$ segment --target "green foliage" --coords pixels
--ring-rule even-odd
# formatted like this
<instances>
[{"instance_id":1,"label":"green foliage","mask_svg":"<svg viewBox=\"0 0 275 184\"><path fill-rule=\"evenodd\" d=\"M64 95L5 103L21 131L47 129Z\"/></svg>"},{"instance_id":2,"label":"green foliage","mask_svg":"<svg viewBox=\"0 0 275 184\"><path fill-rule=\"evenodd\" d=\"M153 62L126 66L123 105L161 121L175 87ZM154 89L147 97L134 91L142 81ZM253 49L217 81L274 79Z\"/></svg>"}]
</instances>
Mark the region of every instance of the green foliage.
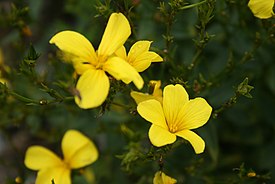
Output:
<instances>
[{"instance_id":1,"label":"green foliage","mask_svg":"<svg viewBox=\"0 0 275 184\"><path fill-rule=\"evenodd\" d=\"M160 170L177 179L179 183L197 184L204 183L275 183L275 165L274 153L275 149L275 126L274 121L275 97L275 69L274 56L275 32L274 19L260 20L254 17L247 6L247 1L223 0L205 0L201 1L191 0L156 0L148 1L136 0L102 1L98 0L26 1L13 0L0 3L0 33L4 64L8 66L0 66L0 77L8 81L0 84L0 183L14 183L19 175L24 183L32 183L36 173L29 170L24 166L25 149L34 144L46 146L55 152L60 153L60 139L65 131L71 128L78 129L95 141L100 153L99 161L84 169L95 174L95 180L88 180L86 175L80 171L73 175L73 182L77 184L88 183L152 183L155 172ZM75 105L74 98L77 93L75 85L77 79L70 64L63 62L56 52L56 48L49 45L49 39L57 32L65 29L78 31L90 39L94 47L98 48L108 17L113 12L123 12L131 24L132 34L126 44L127 48L138 40L152 40L152 50L160 54L164 59L164 63L154 63L151 67L141 74L146 84L142 91L151 92L146 87L150 80L162 80L162 88L169 84L180 84L184 86L192 99L200 96L205 98L213 108L212 117L206 125L196 131L207 142L204 154L196 155L188 142L179 138L174 144L159 148L152 146L148 138L149 124L137 114L135 101L130 97L131 90L138 90L132 85L127 85L110 77L111 84L110 93L103 105L95 109L83 110Z\"/></svg>"}]
</instances>

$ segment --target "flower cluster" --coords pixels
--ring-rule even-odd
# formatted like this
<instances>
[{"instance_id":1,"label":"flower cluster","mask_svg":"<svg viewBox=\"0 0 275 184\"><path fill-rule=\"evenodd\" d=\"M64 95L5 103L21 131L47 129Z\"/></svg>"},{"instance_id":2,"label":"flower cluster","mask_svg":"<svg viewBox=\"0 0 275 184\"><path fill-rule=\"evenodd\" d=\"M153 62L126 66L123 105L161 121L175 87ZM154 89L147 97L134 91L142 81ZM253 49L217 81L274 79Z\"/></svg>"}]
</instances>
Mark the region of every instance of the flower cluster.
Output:
<instances>
[{"instance_id":1,"label":"flower cluster","mask_svg":"<svg viewBox=\"0 0 275 184\"><path fill-rule=\"evenodd\" d=\"M131 33L131 29L128 21L124 15L120 13L113 13L110 17L101 41L96 51L93 46L84 36L77 32L68 30L60 32L55 35L51 38L50 43L55 45L62 51L64 58L72 64L76 72L79 77L76 86L78 93L74 98L77 105L81 108L85 109L97 107L103 104L108 95L110 86L110 78L120 80L126 84L133 82L138 89L142 89L144 82L139 73L144 71L150 66L152 62L163 62L162 57L155 52L149 50L152 42L145 40L138 41L132 45L128 53L124 45ZM212 109L205 99L199 97L190 100L189 96L184 87L178 84L174 85L167 85L162 92L161 85L161 81L150 81L149 85L151 89L150 93L143 93L136 91L132 91L131 94L137 104L137 111L144 119L152 123L149 133L149 138L152 144L157 147L161 147L175 142L178 136L190 142L196 153L198 154L203 152L205 148L205 143L203 139L192 130L200 127L204 125L210 117ZM36 184L49 184L53 179L56 184L71 184L71 170L84 167L96 161L98 157L98 152L93 142L81 133L76 130L68 130L63 137L61 145L64 159L61 159L49 150L41 146L32 146L27 150L25 158L25 165L32 170L38 170ZM154 175L153 184L161 184L176 183L176 180L159 171Z\"/></svg>"},{"instance_id":2,"label":"flower cluster","mask_svg":"<svg viewBox=\"0 0 275 184\"><path fill-rule=\"evenodd\" d=\"M86 109L100 106L106 99L109 92L110 84L107 73L116 79L122 81L127 84L133 82L139 90L142 88L144 83L142 78L138 72L142 72L150 66L151 62L160 62L164 60L159 55L154 52L149 51L151 41L139 41L132 46L127 56L125 47L123 46L125 42L131 34L131 29L128 21L124 15L120 13L113 13L110 17L108 22L100 44L96 52L92 44L81 34L73 31L63 31L56 34L50 41L51 44L55 44L64 54L65 58L69 58L73 65L77 74L80 75L76 88L80 95L75 95L75 101L79 107Z\"/></svg>"}]
</instances>

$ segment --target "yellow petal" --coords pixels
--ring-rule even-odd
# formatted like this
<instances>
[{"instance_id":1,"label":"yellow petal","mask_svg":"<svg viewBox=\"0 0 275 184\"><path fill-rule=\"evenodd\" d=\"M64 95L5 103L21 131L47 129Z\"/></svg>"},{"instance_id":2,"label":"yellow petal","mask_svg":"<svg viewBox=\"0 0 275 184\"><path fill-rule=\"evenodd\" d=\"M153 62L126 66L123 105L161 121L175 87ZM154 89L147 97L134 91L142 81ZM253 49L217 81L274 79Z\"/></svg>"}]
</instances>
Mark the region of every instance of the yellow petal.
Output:
<instances>
[{"instance_id":1,"label":"yellow petal","mask_svg":"<svg viewBox=\"0 0 275 184\"><path fill-rule=\"evenodd\" d=\"M151 80L149 83L151 84L149 85L154 85L153 96L160 97L162 97L162 90L160 89L161 85L161 81L160 80L156 81L155 80Z\"/></svg>"},{"instance_id":2,"label":"yellow petal","mask_svg":"<svg viewBox=\"0 0 275 184\"><path fill-rule=\"evenodd\" d=\"M199 154L203 152L205 148L205 143L203 139L195 133L189 130L183 130L179 132L174 133L176 134L176 135L185 139L190 142L195 151L196 154Z\"/></svg>"},{"instance_id":3,"label":"yellow petal","mask_svg":"<svg viewBox=\"0 0 275 184\"><path fill-rule=\"evenodd\" d=\"M194 129L203 126L209 119L212 111L212 107L208 104L206 100L202 98L196 98L192 100L191 100L185 104L185 105L180 112L178 118L180 122L183 122L179 128L180 130L187 129Z\"/></svg>"},{"instance_id":4,"label":"yellow petal","mask_svg":"<svg viewBox=\"0 0 275 184\"><path fill-rule=\"evenodd\" d=\"M24 162L27 168L34 170L38 170L50 167L57 167L63 165L63 163L60 158L51 151L41 146L32 146L27 149Z\"/></svg>"},{"instance_id":5,"label":"yellow petal","mask_svg":"<svg viewBox=\"0 0 275 184\"><path fill-rule=\"evenodd\" d=\"M130 35L131 34L131 30L130 25L128 21L125 16L121 13L112 13L107 24L105 31L98 49L98 55L101 56L109 56L115 53L116 50L123 46L123 45Z\"/></svg>"},{"instance_id":6,"label":"yellow petal","mask_svg":"<svg viewBox=\"0 0 275 184\"><path fill-rule=\"evenodd\" d=\"M96 147L92 141L87 137L78 131L76 130L68 130L65 134L62 140L62 149L64 157L65 162L69 164L70 168L77 169L75 168L80 168L88 165L96 161L98 157L98 152Z\"/></svg>"},{"instance_id":7,"label":"yellow petal","mask_svg":"<svg viewBox=\"0 0 275 184\"><path fill-rule=\"evenodd\" d=\"M178 118L179 112L182 108L188 101L189 98L187 93L186 91L181 85L177 84L175 86L173 85L169 85L164 88L163 97L163 107L165 116L168 123L169 124L175 124L177 121L178 123Z\"/></svg>"},{"instance_id":8,"label":"yellow petal","mask_svg":"<svg viewBox=\"0 0 275 184\"><path fill-rule=\"evenodd\" d=\"M103 70L99 70L89 69L82 75L80 77L77 83L76 87L80 94L80 99L79 96L75 96L75 101L79 107L83 108L84 109L92 108L100 106L106 99L108 95L110 85L109 80L107 76Z\"/></svg>"},{"instance_id":9,"label":"yellow petal","mask_svg":"<svg viewBox=\"0 0 275 184\"><path fill-rule=\"evenodd\" d=\"M136 58L135 60L131 60L130 64L139 72L142 72L148 68L154 60L152 59L159 57L160 57L160 56L153 52L145 52L147 53L143 53Z\"/></svg>"},{"instance_id":10,"label":"yellow petal","mask_svg":"<svg viewBox=\"0 0 275 184\"><path fill-rule=\"evenodd\" d=\"M174 143L176 140L176 135L171 133L166 129L163 128L157 125L153 124L152 124L149 131L149 138L151 142L154 146L159 147L169 144Z\"/></svg>"},{"instance_id":11,"label":"yellow petal","mask_svg":"<svg viewBox=\"0 0 275 184\"><path fill-rule=\"evenodd\" d=\"M163 172L161 171L157 171L159 172L156 172L153 180L153 184L174 184L178 181L176 180L175 179L168 176Z\"/></svg>"},{"instance_id":12,"label":"yellow petal","mask_svg":"<svg viewBox=\"0 0 275 184\"><path fill-rule=\"evenodd\" d=\"M146 93L136 92L137 91L132 91L130 94L133 99L134 99L137 104L139 104L141 102L152 99L155 99L155 97Z\"/></svg>"},{"instance_id":13,"label":"yellow petal","mask_svg":"<svg viewBox=\"0 0 275 184\"><path fill-rule=\"evenodd\" d=\"M78 75L82 75L85 71L91 68L95 68L95 66L88 62L84 62L83 64L83 58L79 57L76 57L75 55L65 52L59 52L57 53L59 58L64 61L73 64L73 66L75 70Z\"/></svg>"},{"instance_id":14,"label":"yellow petal","mask_svg":"<svg viewBox=\"0 0 275 184\"><path fill-rule=\"evenodd\" d=\"M141 89L143 86L144 82L143 80L137 71L128 63L124 60L118 57L112 57L106 61L103 66L103 70L107 71L108 73L118 80L122 80L123 82L127 84L133 81L133 82L138 89Z\"/></svg>"},{"instance_id":15,"label":"yellow petal","mask_svg":"<svg viewBox=\"0 0 275 184\"><path fill-rule=\"evenodd\" d=\"M146 120L152 123L153 124L157 125L163 128L164 129L168 130L168 129L163 111L161 104L159 101L152 99L153 100L149 100L141 102L138 104L137 109L138 113Z\"/></svg>"},{"instance_id":16,"label":"yellow petal","mask_svg":"<svg viewBox=\"0 0 275 184\"><path fill-rule=\"evenodd\" d=\"M53 36L50 41L51 44L55 44L65 55L64 57L69 59L74 63L76 63L80 64L88 62L94 65L98 64L97 63L97 57L94 49L91 43L84 36L77 32L71 31L62 31Z\"/></svg>"},{"instance_id":17,"label":"yellow petal","mask_svg":"<svg viewBox=\"0 0 275 184\"><path fill-rule=\"evenodd\" d=\"M90 69L95 69L95 67L93 65L89 64L84 64L80 62L77 62L73 63L73 65L75 70L78 75L81 75L85 72Z\"/></svg>"},{"instance_id":18,"label":"yellow petal","mask_svg":"<svg viewBox=\"0 0 275 184\"><path fill-rule=\"evenodd\" d=\"M139 41L135 43L131 48L128 55L128 61L138 72L142 72L148 68L151 64L151 62L159 62L164 60L159 56L159 55L154 52L149 51L149 49L151 42L149 41Z\"/></svg>"},{"instance_id":19,"label":"yellow petal","mask_svg":"<svg viewBox=\"0 0 275 184\"><path fill-rule=\"evenodd\" d=\"M137 41L130 49L129 54L128 52L128 56L129 60L136 60L137 57L142 54L149 51L150 46L152 42L153 41Z\"/></svg>"},{"instance_id":20,"label":"yellow petal","mask_svg":"<svg viewBox=\"0 0 275 184\"><path fill-rule=\"evenodd\" d=\"M126 50L124 46L120 47L117 51L116 49L115 55L121 58L126 61L127 59L127 55Z\"/></svg>"},{"instance_id":21,"label":"yellow petal","mask_svg":"<svg viewBox=\"0 0 275 184\"><path fill-rule=\"evenodd\" d=\"M255 16L262 19L266 19L272 17L274 15L273 8L274 4L274 0L250 0L248 4L249 7L254 15Z\"/></svg>"},{"instance_id":22,"label":"yellow petal","mask_svg":"<svg viewBox=\"0 0 275 184\"><path fill-rule=\"evenodd\" d=\"M150 58L151 56L151 62L162 62L163 60L163 58L159 55L157 53L153 52L150 51L151 54Z\"/></svg>"},{"instance_id":23,"label":"yellow petal","mask_svg":"<svg viewBox=\"0 0 275 184\"><path fill-rule=\"evenodd\" d=\"M44 169L38 172L35 184L51 184L53 179L55 184L71 184L71 180L70 175L71 171L65 167L52 167L54 168L50 168Z\"/></svg>"}]
</instances>

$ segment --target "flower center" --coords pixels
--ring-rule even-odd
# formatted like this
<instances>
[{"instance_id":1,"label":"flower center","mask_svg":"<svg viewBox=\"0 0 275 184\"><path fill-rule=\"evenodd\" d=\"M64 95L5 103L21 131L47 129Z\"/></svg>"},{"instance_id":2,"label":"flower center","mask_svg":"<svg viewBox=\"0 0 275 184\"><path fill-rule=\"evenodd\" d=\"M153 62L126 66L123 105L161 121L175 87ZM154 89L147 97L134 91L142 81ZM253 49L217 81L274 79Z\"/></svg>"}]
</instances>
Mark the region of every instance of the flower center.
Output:
<instances>
[{"instance_id":1,"label":"flower center","mask_svg":"<svg viewBox=\"0 0 275 184\"><path fill-rule=\"evenodd\" d=\"M100 63L100 62L96 65L96 69L102 69L104 63Z\"/></svg>"},{"instance_id":2,"label":"flower center","mask_svg":"<svg viewBox=\"0 0 275 184\"><path fill-rule=\"evenodd\" d=\"M174 124L170 124L169 127L169 131L172 133L174 133L178 131L178 126Z\"/></svg>"},{"instance_id":3,"label":"flower center","mask_svg":"<svg viewBox=\"0 0 275 184\"><path fill-rule=\"evenodd\" d=\"M134 60L133 61L130 57L130 59L128 58L124 60L126 61L132 66L133 66Z\"/></svg>"},{"instance_id":4,"label":"flower center","mask_svg":"<svg viewBox=\"0 0 275 184\"><path fill-rule=\"evenodd\" d=\"M63 167L70 170L71 169L70 164L68 161L63 160Z\"/></svg>"},{"instance_id":5,"label":"flower center","mask_svg":"<svg viewBox=\"0 0 275 184\"><path fill-rule=\"evenodd\" d=\"M107 57L103 55L99 55L98 57L98 61L95 67L97 68L95 69L102 69L103 66L107 59Z\"/></svg>"}]
</instances>

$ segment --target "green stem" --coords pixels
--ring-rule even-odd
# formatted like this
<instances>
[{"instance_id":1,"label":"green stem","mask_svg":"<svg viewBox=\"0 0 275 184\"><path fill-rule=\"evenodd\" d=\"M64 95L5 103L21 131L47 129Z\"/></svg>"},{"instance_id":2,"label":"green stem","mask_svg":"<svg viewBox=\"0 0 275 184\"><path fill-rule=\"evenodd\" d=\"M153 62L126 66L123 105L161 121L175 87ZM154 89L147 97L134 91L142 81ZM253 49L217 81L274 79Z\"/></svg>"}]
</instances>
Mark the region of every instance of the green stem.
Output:
<instances>
[{"instance_id":1,"label":"green stem","mask_svg":"<svg viewBox=\"0 0 275 184\"><path fill-rule=\"evenodd\" d=\"M70 97L66 97L62 100L65 101L69 101L74 100L74 97L72 96L68 96Z\"/></svg>"},{"instance_id":2,"label":"green stem","mask_svg":"<svg viewBox=\"0 0 275 184\"><path fill-rule=\"evenodd\" d=\"M207 2L207 0L203 0L205 1L202 1L198 3L196 3L189 5L179 8L181 10L192 8L198 6Z\"/></svg>"},{"instance_id":3,"label":"green stem","mask_svg":"<svg viewBox=\"0 0 275 184\"><path fill-rule=\"evenodd\" d=\"M13 96L17 99L24 102L29 103L39 104L39 102L35 100L25 97L14 92L10 91L9 94Z\"/></svg>"},{"instance_id":4,"label":"green stem","mask_svg":"<svg viewBox=\"0 0 275 184\"><path fill-rule=\"evenodd\" d=\"M110 104L118 106L122 108L129 109L131 107L129 106L115 102L113 102Z\"/></svg>"},{"instance_id":5,"label":"green stem","mask_svg":"<svg viewBox=\"0 0 275 184\"><path fill-rule=\"evenodd\" d=\"M220 114L224 111L229 108L235 104L236 104L236 102L239 96L240 96L239 94L235 92L235 95L228 100L228 101L223 104L222 105L219 109L214 110L214 113L213 111L212 115L215 120L218 116Z\"/></svg>"},{"instance_id":6,"label":"green stem","mask_svg":"<svg viewBox=\"0 0 275 184\"><path fill-rule=\"evenodd\" d=\"M194 66L196 66L199 60L199 58L201 55L203 51L202 47L201 49L200 47L196 52L193 58L191 63L188 68L189 70L193 69Z\"/></svg>"},{"instance_id":7,"label":"green stem","mask_svg":"<svg viewBox=\"0 0 275 184\"><path fill-rule=\"evenodd\" d=\"M70 97L65 97L61 100L56 99L52 100L48 100L44 99L37 101L39 100L34 100L23 96L16 93L12 91L9 91L9 94L13 96L17 99L23 102L28 103L40 105L44 105L49 104L60 102L66 101L70 101L74 99L74 97L68 96Z\"/></svg>"},{"instance_id":8,"label":"green stem","mask_svg":"<svg viewBox=\"0 0 275 184\"><path fill-rule=\"evenodd\" d=\"M70 101L74 100L74 97L70 96L68 97L64 97L61 99L62 98L56 99L58 98L51 100L40 100L40 102L43 101L45 102L45 104L62 103L60 102ZM40 105L44 105L42 104L40 103Z\"/></svg>"}]
</instances>

